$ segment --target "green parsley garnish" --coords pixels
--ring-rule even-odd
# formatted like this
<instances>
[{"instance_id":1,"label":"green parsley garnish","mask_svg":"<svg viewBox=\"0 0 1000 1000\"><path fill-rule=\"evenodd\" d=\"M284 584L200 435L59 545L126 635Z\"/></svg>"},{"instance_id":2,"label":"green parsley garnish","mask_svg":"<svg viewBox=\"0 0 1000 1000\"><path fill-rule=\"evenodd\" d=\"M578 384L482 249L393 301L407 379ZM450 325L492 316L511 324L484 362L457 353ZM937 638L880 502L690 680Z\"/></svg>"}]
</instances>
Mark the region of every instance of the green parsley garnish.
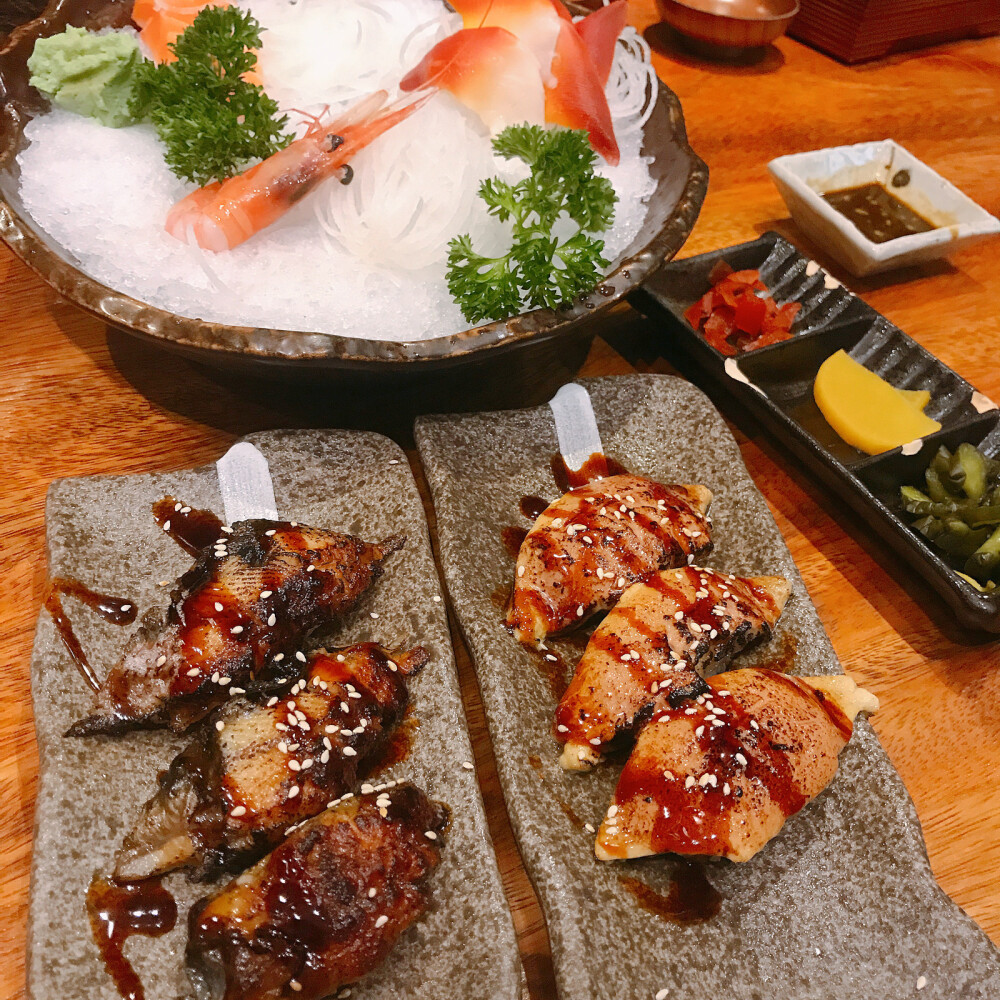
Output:
<instances>
[{"instance_id":1,"label":"green parsley garnish","mask_svg":"<svg viewBox=\"0 0 1000 1000\"><path fill-rule=\"evenodd\" d=\"M223 180L242 171L252 160L265 158L292 141L284 131L288 117L278 117L278 105L259 86L243 80L243 75L255 67L261 42L259 22L248 13L236 7L209 6L200 11L191 25L169 46L177 57L174 63L158 65L146 61L138 69L130 110L136 118L149 117L166 147L166 163L176 176L202 186L212 180Z\"/></svg>"},{"instance_id":2,"label":"green parsley garnish","mask_svg":"<svg viewBox=\"0 0 1000 1000\"><path fill-rule=\"evenodd\" d=\"M556 307L597 284L609 262L603 258L604 241L587 234L605 231L613 221L617 197L610 182L594 173L595 154L585 131L524 125L505 128L493 141L493 149L506 159L520 158L531 167L530 177L514 185L494 177L483 182L478 192L492 214L502 222L512 221L513 243L504 256L488 257L475 252L468 234L454 238L449 245L447 282L451 293L469 322L510 317L526 307ZM562 239L552 232L557 221L565 216L579 227L574 234Z\"/></svg>"}]
</instances>

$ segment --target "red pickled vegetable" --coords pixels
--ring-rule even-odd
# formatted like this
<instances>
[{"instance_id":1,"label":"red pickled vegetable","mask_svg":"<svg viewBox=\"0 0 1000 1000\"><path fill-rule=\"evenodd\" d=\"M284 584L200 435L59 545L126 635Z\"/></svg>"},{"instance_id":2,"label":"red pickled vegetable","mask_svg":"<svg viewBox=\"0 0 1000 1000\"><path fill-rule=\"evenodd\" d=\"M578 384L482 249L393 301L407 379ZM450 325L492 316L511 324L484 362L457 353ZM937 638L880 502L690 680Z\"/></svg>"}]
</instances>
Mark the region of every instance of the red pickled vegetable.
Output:
<instances>
[{"instance_id":1,"label":"red pickled vegetable","mask_svg":"<svg viewBox=\"0 0 1000 1000\"><path fill-rule=\"evenodd\" d=\"M701 332L710 346L727 356L773 344L790 338L792 324L801 307L799 303L791 302L778 306L761 280L758 271L751 269L735 271L724 261L719 260L708 277L713 287L685 311L684 318L695 329Z\"/></svg>"}]
</instances>

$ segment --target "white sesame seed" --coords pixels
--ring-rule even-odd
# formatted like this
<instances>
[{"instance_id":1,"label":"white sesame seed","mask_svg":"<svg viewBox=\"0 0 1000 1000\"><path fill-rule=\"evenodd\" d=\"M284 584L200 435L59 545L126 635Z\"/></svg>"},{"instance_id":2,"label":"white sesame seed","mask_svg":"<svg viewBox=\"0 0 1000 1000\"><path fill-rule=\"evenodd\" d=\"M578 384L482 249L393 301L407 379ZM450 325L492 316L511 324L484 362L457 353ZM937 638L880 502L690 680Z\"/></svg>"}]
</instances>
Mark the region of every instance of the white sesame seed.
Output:
<instances>
[{"instance_id":1,"label":"white sesame seed","mask_svg":"<svg viewBox=\"0 0 1000 1000\"><path fill-rule=\"evenodd\" d=\"M690 788L694 786L697 782L694 777L689 775L685 780L685 788Z\"/></svg>"},{"instance_id":2,"label":"white sesame seed","mask_svg":"<svg viewBox=\"0 0 1000 1000\"><path fill-rule=\"evenodd\" d=\"M121 612L128 612L133 606L129 603L125 603L121 605Z\"/></svg>"},{"instance_id":3,"label":"white sesame seed","mask_svg":"<svg viewBox=\"0 0 1000 1000\"><path fill-rule=\"evenodd\" d=\"M379 613L374 612L370 612L370 616L373 620L377 620L379 617Z\"/></svg>"},{"instance_id":4,"label":"white sesame seed","mask_svg":"<svg viewBox=\"0 0 1000 1000\"><path fill-rule=\"evenodd\" d=\"M567 732L569 731L567 726L561 724L557 726L557 731L560 732Z\"/></svg>"},{"instance_id":5,"label":"white sesame seed","mask_svg":"<svg viewBox=\"0 0 1000 1000\"><path fill-rule=\"evenodd\" d=\"M286 655L283 653L279 653L274 656L274 662L276 663L282 661Z\"/></svg>"},{"instance_id":6,"label":"white sesame seed","mask_svg":"<svg viewBox=\"0 0 1000 1000\"><path fill-rule=\"evenodd\" d=\"M167 659L166 655L161 654L156 661L156 666L162 666L166 663Z\"/></svg>"},{"instance_id":7,"label":"white sesame seed","mask_svg":"<svg viewBox=\"0 0 1000 1000\"><path fill-rule=\"evenodd\" d=\"M235 635L243 632L245 627L237 625L231 629L231 633Z\"/></svg>"},{"instance_id":8,"label":"white sesame seed","mask_svg":"<svg viewBox=\"0 0 1000 1000\"><path fill-rule=\"evenodd\" d=\"M163 525L162 527L163 527L164 532L169 532L171 525L171 524L170 520L166 520Z\"/></svg>"},{"instance_id":9,"label":"white sesame seed","mask_svg":"<svg viewBox=\"0 0 1000 1000\"><path fill-rule=\"evenodd\" d=\"M306 662L306 658L305 654L298 650L295 654L295 658L300 662Z\"/></svg>"},{"instance_id":10,"label":"white sesame seed","mask_svg":"<svg viewBox=\"0 0 1000 1000\"><path fill-rule=\"evenodd\" d=\"M240 805L233 808L230 813L231 817L237 818L243 816L247 811L245 806Z\"/></svg>"},{"instance_id":11,"label":"white sesame seed","mask_svg":"<svg viewBox=\"0 0 1000 1000\"><path fill-rule=\"evenodd\" d=\"M616 587L620 588L624 587L626 583L625 577L619 577L616 581Z\"/></svg>"},{"instance_id":12,"label":"white sesame seed","mask_svg":"<svg viewBox=\"0 0 1000 1000\"><path fill-rule=\"evenodd\" d=\"M227 534L231 534L233 529L229 526L225 525L221 527L221 531Z\"/></svg>"},{"instance_id":13,"label":"white sesame seed","mask_svg":"<svg viewBox=\"0 0 1000 1000\"><path fill-rule=\"evenodd\" d=\"M517 577L523 577L525 573L525 566L521 565L517 567Z\"/></svg>"},{"instance_id":14,"label":"white sesame seed","mask_svg":"<svg viewBox=\"0 0 1000 1000\"><path fill-rule=\"evenodd\" d=\"M276 622L276 615L273 613L268 617L267 622L268 626L274 626Z\"/></svg>"},{"instance_id":15,"label":"white sesame seed","mask_svg":"<svg viewBox=\"0 0 1000 1000\"><path fill-rule=\"evenodd\" d=\"M434 595L432 598L433 602L438 603L440 603L442 599L440 595Z\"/></svg>"},{"instance_id":16,"label":"white sesame seed","mask_svg":"<svg viewBox=\"0 0 1000 1000\"><path fill-rule=\"evenodd\" d=\"M729 795L731 791L731 788L728 782L723 784L723 792L725 795Z\"/></svg>"},{"instance_id":17,"label":"white sesame seed","mask_svg":"<svg viewBox=\"0 0 1000 1000\"><path fill-rule=\"evenodd\" d=\"M918 991L924 989L927 984L927 980L925 976L921 975L916 982L916 988Z\"/></svg>"},{"instance_id":18,"label":"white sesame seed","mask_svg":"<svg viewBox=\"0 0 1000 1000\"><path fill-rule=\"evenodd\" d=\"M595 827L589 822L584 824L584 828L590 833L593 834L596 832Z\"/></svg>"},{"instance_id":19,"label":"white sesame seed","mask_svg":"<svg viewBox=\"0 0 1000 1000\"><path fill-rule=\"evenodd\" d=\"M288 766L291 771L297 772L301 770L301 765L297 760L293 759L288 762Z\"/></svg>"},{"instance_id":20,"label":"white sesame seed","mask_svg":"<svg viewBox=\"0 0 1000 1000\"><path fill-rule=\"evenodd\" d=\"M295 798L299 794L300 790L299 785L293 785L289 791L288 798L290 799Z\"/></svg>"},{"instance_id":21,"label":"white sesame seed","mask_svg":"<svg viewBox=\"0 0 1000 1000\"><path fill-rule=\"evenodd\" d=\"M313 572L316 568L314 564L310 563L306 568L306 572Z\"/></svg>"},{"instance_id":22,"label":"white sesame seed","mask_svg":"<svg viewBox=\"0 0 1000 1000\"><path fill-rule=\"evenodd\" d=\"M224 605L220 602L215 602L214 607L215 611L220 612L224 610Z\"/></svg>"},{"instance_id":23,"label":"white sesame seed","mask_svg":"<svg viewBox=\"0 0 1000 1000\"><path fill-rule=\"evenodd\" d=\"M215 728L221 732L225 728L225 724L222 720L218 720L215 724Z\"/></svg>"},{"instance_id":24,"label":"white sesame seed","mask_svg":"<svg viewBox=\"0 0 1000 1000\"><path fill-rule=\"evenodd\" d=\"M300 982L293 979L289 981L289 986L293 991L298 992L302 990L302 986Z\"/></svg>"},{"instance_id":25,"label":"white sesame seed","mask_svg":"<svg viewBox=\"0 0 1000 1000\"><path fill-rule=\"evenodd\" d=\"M610 818L614 818L618 813L619 809L618 806L613 804L609 808L606 815Z\"/></svg>"},{"instance_id":26,"label":"white sesame seed","mask_svg":"<svg viewBox=\"0 0 1000 1000\"><path fill-rule=\"evenodd\" d=\"M267 703L267 707L273 707L277 704L278 700L278 696L272 696Z\"/></svg>"},{"instance_id":27,"label":"white sesame seed","mask_svg":"<svg viewBox=\"0 0 1000 1000\"><path fill-rule=\"evenodd\" d=\"M194 677L200 675L200 670L197 668L192 668L188 670L186 675L190 677Z\"/></svg>"},{"instance_id":28,"label":"white sesame seed","mask_svg":"<svg viewBox=\"0 0 1000 1000\"><path fill-rule=\"evenodd\" d=\"M701 724L695 731L696 737L700 738L703 734L705 730L705 726Z\"/></svg>"},{"instance_id":29,"label":"white sesame seed","mask_svg":"<svg viewBox=\"0 0 1000 1000\"><path fill-rule=\"evenodd\" d=\"M599 746L602 742L600 738L596 737L589 740L589 743L594 746Z\"/></svg>"},{"instance_id":30,"label":"white sesame seed","mask_svg":"<svg viewBox=\"0 0 1000 1000\"><path fill-rule=\"evenodd\" d=\"M470 771L474 771L474 764L469 761L464 761L461 766L465 770Z\"/></svg>"},{"instance_id":31,"label":"white sesame seed","mask_svg":"<svg viewBox=\"0 0 1000 1000\"><path fill-rule=\"evenodd\" d=\"M245 689L238 687L232 686L229 691L230 696L241 695L245 693Z\"/></svg>"},{"instance_id":32,"label":"white sesame seed","mask_svg":"<svg viewBox=\"0 0 1000 1000\"><path fill-rule=\"evenodd\" d=\"M274 536L276 534L276 530L275 529L271 529L265 532L265 536L270 537Z\"/></svg>"},{"instance_id":33,"label":"white sesame seed","mask_svg":"<svg viewBox=\"0 0 1000 1000\"><path fill-rule=\"evenodd\" d=\"M654 1000L665 1000L669 992L668 988L661 988L655 995Z\"/></svg>"},{"instance_id":34,"label":"white sesame seed","mask_svg":"<svg viewBox=\"0 0 1000 1000\"><path fill-rule=\"evenodd\" d=\"M343 750L344 755L350 757L357 756L357 752L354 748L350 746L346 746Z\"/></svg>"},{"instance_id":35,"label":"white sesame seed","mask_svg":"<svg viewBox=\"0 0 1000 1000\"><path fill-rule=\"evenodd\" d=\"M738 752L735 755L735 760L745 767L747 764L747 759L742 753Z\"/></svg>"},{"instance_id":36,"label":"white sesame seed","mask_svg":"<svg viewBox=\"0 0 1000 1000\"><path fill-rule=\"evenodd\" d=\"M584 607L582 604L578 606L577 611L577 616L581 618L584 614Z\"/></svg>"},{"instance_id":37,"label":"white sesame seed","mask_svg":"<svg viewBox=\"0 0 1000 1000\"><path fill-rule=\"evenodd\" d=\"M388 917L385 915L380 915L377 919L375 923L375 928L380 928L385 925L388 921Z\"/></svg>"},{"instance_id":38,"label":"white sesame seed","mask_svg":"<svg viewBox=\"0 0 1000 1000\"><path fill-rule=\"evenodd\" d=\"M375 791L375 787L369 783L364 783L361 787L361 794L370 794Z\"/></svg>"},{"instance_id":39,"label":"white sesame seed","mask_svg":"<svg viewBox=\"0 0 1000 1000\"><path fill-rule=\"evenodd\" d=\"M431 830L427 830L429 831L425 831L424 835L428 840L435 841L437 840L437 833Z\"/></svg>"}]
</instances>

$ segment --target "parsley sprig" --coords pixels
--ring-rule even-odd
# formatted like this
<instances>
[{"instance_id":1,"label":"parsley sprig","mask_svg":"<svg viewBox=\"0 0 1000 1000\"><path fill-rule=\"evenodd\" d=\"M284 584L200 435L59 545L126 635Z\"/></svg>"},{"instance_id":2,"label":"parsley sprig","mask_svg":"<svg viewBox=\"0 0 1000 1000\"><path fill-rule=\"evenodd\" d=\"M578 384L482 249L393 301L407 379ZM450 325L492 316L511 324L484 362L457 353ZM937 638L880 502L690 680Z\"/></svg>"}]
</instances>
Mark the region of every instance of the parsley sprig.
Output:
<instances>
[{"instance_id":1,"label":"parsley sprig","mask_svg":"<svg viewBox=\"0 0 1000 1000\"><path fill-rule=\"evenodd\" d=\"M507 127L492 141L495 151L506 159L520 158L532 168L529 177L515 185L493 177L482 182L479 193L493 216L512 225L512 246L504 256L490 257L477 253L468 234L454 238L449 245L447 280L450 292L469 322L504 318L519 313L525 306L554 308L597 284L609 262L602 255L605 242L588 234L604 231L612 224L617 197L610 182L594 173L595 154L585 131L560 129L547 130L534 124ZM562 240L554 232L555 223L566 216L579 227L576 232Z\"/></svg>"},{"instance_id":2,"label":"parsley sprig","mask_svg":"<svg viewBox=\"0 0 1000 1000\"><path fill-rule=\"evenodd\" d=\"M252 160L265 158L292 140L285 130L287 116L278 116L278 105L260 87L242 78L256 66L261 30L256 18L238 8L209 6L200 11L191 25L169 46L177 57L175 63L156 65L148 61L139 66L129 110L136 118L149 117L166 148L166 164L176 176L200 185L230 177L244 169Z\"/></svg>"}]
</instances>

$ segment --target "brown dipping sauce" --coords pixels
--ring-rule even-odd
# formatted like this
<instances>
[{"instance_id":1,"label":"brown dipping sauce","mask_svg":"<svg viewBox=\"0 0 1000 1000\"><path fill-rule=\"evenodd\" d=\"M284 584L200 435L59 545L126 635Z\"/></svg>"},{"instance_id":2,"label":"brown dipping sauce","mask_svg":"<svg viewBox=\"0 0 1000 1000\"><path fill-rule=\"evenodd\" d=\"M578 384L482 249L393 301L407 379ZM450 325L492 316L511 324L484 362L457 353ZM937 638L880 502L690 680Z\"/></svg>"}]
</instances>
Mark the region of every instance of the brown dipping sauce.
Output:
<instances>
[{"instance_id":1,"label":"brown dipping sauce","mask_svg":"<svg viewBox=\"0 0 1000 1000\"><path fill-rule=\"evenodd\" d=\"M74 631L69 617L62 605L62 596L67 595L79 600L105 620L115 625L124 626L133 623L137 614L137 608L131 600L98 593L75 579L66 577L53 578L43 605L51 616L61 640L81 674L94 691L100 689L100 683L93 670Z\"/></svg>"},{"instance_id":2,"label":"brown dipping sauce","mask_svg":"<svg viewBox=\"0 0 1000 1000\"><path fill-rule=\"evenodd\" d=\"M674 875L669 891L666 895L660 894L637 878L626 876L619 876L620 883L637 901L640 907L670 922L685 925L703 922L717 915L721 906L722 896L708 881L700 864L689 862L680 864Z\"/></svg>"},{"instance_id":3,"label":"brown dipping sauce","mask_svg":"<svg viewBox=\"0 0 1000 1000\"><path fill-rule=\"evenodd\" d=\"M107 970L124 1000L143 1000L144 992L142 984L133 968L123 954L123 947L128 938L137 934L150 937L159 937L170 931L176 923L177 909L175 900L156 878L138 882L120 882L96 875L88 890L86 899L92 934Z\"/></svg>"},{"instance_id":4,"label":"brown dipping sauce","mask_svg":"<svg viewBox=\"0 0 1000 1000\"><path fill-rule=\"evenodd\" d=\"M223 522L212 512L191 507L180 502L170 495L152 504L152 510L155 520L177 544L190 554L197 556L219 538Z\"/></svg>"},{"instance_id":5,"label":"brown dipping sauce","mask_svg":"<svg viewBox=\"0 0 1000 1000\"><path fill-rule=\"evenodd\" d=\"M829 192L822 195L824 200L856 226L866 238L877 244L909 235L927 232L940 227L920 215L877 182Z\"/></svg>"}]
</instances>

